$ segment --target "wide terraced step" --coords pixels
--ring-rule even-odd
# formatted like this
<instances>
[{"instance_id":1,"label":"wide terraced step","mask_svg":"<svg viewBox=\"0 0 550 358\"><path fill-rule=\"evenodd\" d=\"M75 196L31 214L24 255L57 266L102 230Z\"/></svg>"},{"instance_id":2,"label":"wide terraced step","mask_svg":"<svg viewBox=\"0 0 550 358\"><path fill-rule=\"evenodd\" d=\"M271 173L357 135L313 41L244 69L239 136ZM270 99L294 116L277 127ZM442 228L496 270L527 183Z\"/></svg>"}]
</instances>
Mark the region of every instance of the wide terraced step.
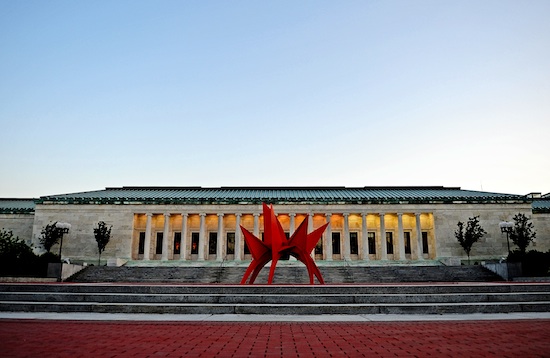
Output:
<instances>
[{"instance_id":1,"label":"wide terraced step","mask_svg":"<svg viewBox=\"0 0 550 358\"><path fill-rule=\"evenodd\" d=\"M120 284L67 284L0 284L0 311L27 312L71 312L128 313L201 314L405 314L482 313L550 312L550 284L481 283L373 285L291 285L285 286L269 285L212 285Z\"/></svg>"},{"instance_id":2,"label":"wide terraced step","mask_svg":"<svg viewBox=\"0 0 550 358\"><path fill-rule=\"evenodd\" d=\"M389 283L412 282L489 282L502 280L498 276L481 266L322 266L320 270L324 279L327 284L356 283ZM217 283L234 284L240 282L247 267L241 266L217 267L213 266L203 267L125 267L90 266L70 279L74 282L146 282L169 283ZM305 266L280 266L275 270L274 283L285 284L295 283L300 284L308 284L309 280ZM255 283L262 284L267 282L269 268L263 268Z\"/></svg>"}]
</instances>

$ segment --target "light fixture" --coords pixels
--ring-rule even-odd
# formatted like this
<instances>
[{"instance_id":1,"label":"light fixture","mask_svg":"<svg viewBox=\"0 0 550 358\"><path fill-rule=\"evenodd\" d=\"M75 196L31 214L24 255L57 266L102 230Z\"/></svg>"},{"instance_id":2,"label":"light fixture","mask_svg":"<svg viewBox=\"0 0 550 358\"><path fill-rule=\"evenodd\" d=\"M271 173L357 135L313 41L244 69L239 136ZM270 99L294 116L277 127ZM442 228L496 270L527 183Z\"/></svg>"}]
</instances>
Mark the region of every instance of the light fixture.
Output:
<instances>
[{"instance_id":1,"label":"light fixture","mask_svg":"<svg viewBox=\"0 0 550 358\"><path fill-rule=\"evenodd\" d=\"M514 224L515 223L511 222L504 221L499 223L499 226L501 230L501 233L506 233L508 250L508 253L510 253L509 236L513 229Z\"/></svg>"}]
</instances>

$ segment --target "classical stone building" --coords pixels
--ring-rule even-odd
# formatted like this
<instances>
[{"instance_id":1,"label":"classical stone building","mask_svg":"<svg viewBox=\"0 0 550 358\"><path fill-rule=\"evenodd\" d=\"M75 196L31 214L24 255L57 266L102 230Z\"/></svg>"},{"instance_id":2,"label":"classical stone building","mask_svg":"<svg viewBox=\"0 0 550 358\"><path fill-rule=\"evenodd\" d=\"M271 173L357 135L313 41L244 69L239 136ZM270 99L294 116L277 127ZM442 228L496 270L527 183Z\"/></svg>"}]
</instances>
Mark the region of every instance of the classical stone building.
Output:
<instances>
[{"instance_id":1,"label":"classical stone building","mask_svg":"<svg viewBox=\"0 0 550 358\"><path fill-rule=\"evenodd\" d=\"M209 262L244 263L251 258L239 229L241 225L261 238L263 229L262 202L272 204L286 233L290 235L308 215L310 231L328 222L328 227L314 252L315 260L325 262L348 261L352 264L407 264L431 261L458 262L466 256L454 236L458 221L467 221L469 217L478 216L487 235L473 247L472 255L475 260L497 259L507 255L507 236L500 231L499 222L510 221L515 214L522 213L531 218L537 233L535 249L545 251L550 250L550 198L546 195L512 195L439 187L230 187L212 188L190 187L122 187L88 192L40 197L36 199L0 199L0 227L10 230L38 248L40 232L47 224L55 222L69 222L71 227L63 242L63 256L76 261L95 262L97 258L97 246L92 231L100 220L112 226L111 240L101 258L147 265L158 263L164 265L205 264Z\"/></svg>"}]
</instances>

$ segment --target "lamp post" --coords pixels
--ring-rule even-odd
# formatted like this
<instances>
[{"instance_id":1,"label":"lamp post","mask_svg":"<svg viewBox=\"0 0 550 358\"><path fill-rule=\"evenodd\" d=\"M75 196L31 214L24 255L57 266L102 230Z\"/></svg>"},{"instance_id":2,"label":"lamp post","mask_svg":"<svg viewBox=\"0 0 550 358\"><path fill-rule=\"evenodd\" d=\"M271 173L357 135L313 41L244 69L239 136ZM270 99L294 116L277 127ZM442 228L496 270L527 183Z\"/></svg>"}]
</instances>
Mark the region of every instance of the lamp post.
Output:
<instances>
[{"instance_id":1,"label":"lamp post","mask_svg":"<svg viewBox=\"0 0 550 358\"><path fill-rule=\"evenodd\" d=\"M61 261L62 248L63 240L63 235L69 232L69 230L71 227L72 226L68 223L62 222L57 222L55 225L57 229L59 229L61 234L60 239L59 256Z\"/></svg>"},{"instance_id":2,"label":"lamp post","mask_svg":"<svg viewBox=\"0 0 550 358\"><path fill-rule=\"evenodd\" d=\"M512 232L514 224L511 222L504 221L499 223L499 226L501 230L501 233L506 233L507 243L508 249L508 253L510 253L509 236L510 233Z\"/></svg>"}]
</instances>

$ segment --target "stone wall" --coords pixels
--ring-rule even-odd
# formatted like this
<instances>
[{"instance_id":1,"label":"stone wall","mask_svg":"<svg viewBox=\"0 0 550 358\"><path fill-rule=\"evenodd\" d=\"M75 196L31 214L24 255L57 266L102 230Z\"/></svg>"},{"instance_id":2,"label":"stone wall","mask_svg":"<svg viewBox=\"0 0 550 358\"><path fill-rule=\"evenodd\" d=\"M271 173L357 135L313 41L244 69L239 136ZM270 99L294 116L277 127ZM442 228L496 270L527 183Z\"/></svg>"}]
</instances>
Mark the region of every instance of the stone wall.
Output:
<instances>
[{"instance_id":1,"label":"stone wall","mask_svg":"<svg viewBox=\"0 0 550 358\"><path fill-rule=\"evenodd\" d=\"M421 213L422 228L430 232L430 250L435 258L458 257L466 259L466 255L454 236L458 221L466 222L469 217L480 215L480 224L488 233L483 239L474 245L471 253L474 260L496 259L507 255L506 236L500 232L499 222L510 219L519 212L532 216L537 232L537 250L548 250L548 234L550 230L550 214L531 215L531 204L480 204L450 204L338 205L275 205L275 212L280 214L283 226L288 225L288 213L296 213L296 228L306 213L315 213L313 228L321 226L325 221L324 213L334 213L332 220L341 217L340 213L350 213L349 226L351 230L361 233L361 213L368 213L367 222L368 230L379 230L378 213L386 213L386 229L396 231L397 227L396 213L403 213L404 230L413 230L414 239L415 213ZM198 213L207 213L206 232L217 231L217 213L227 213L224 217L224 232L235 231L234 213L243 213L241 224L252 230L253 224L252 212L261 212L261 205L144 205L138 204L116 205L78 205L38 204L35 210L32 240L38 246L38 238L43 227L56 221L65 221L72 225L70 232L64 236L63 256L96 264L98 255L93 230L101 220L112 226L111 240L102 256L103 261L116 258L132 259L132 250L136 250L139 231L145 230L144 213L162 214L171 213L172 232L181 228L181 212L189 213L188 231L197 231L199 224ZM163 222L154 223L154 231L162 231ZM341 222L332 222L333 230L342 230ZM30 226L32 221L30 214L22 225ZM58 247L54 246L51 251L57 252ZM260 228L264 224L260 219Z\"/></svg>"},{"instance_id":2,"label":"stone wall","mask_svg":"<svg viewBox=\"0 0 550 358\"><path fill-rule=\"evenodd\" d=\"M121 205L37 205L33 229L33 242L38 246L38 238L43 227L56 221L68 222L71 226L69 233L64 235L63 241L62 256L74 260L80 260L96 264L98 256L97 244L93 232L99 221L103 221L112 226L111 239L102 255L102 261L111 258L129 258L131 250L131 244L133 217L131 209ZM51 249L54 254L58 252L60 246L56 245Z\"/></svg>"},{"instance_id":3,"label":"stone wall","mask_svg":"<svg viewBox=\"0 0 550 358\"><path fill-rule=\"evenodd\" d=\"M487 233L483 238L472 246L471 256L474 260L495 259L501 257L506 257L508 252L506 235L501 233L499 223L505 220L510 220L515 214L522 213L531 216L531 208L530 204L451 204L439 206L434 211L438 250L438 257L453 257L460 256L466 259L466 254L454 236L457 226L458 221L467 222L470 217L479 216L480 224ZM510 241L510 246L513 251L513 245Z\"/></svg>"},{"instance_id":4,"label":"stone wall","mask_svg":"<svg viewBox=\"0 0 550 358\"><path fill-rule=\"evenodd\" d=\"M8 231L12 231L13 235L17 237L21 240L24 240L27 244L31 243L33 235L33 230L34 214L30 213L31 214L0 214L0 228Z\"/></svg>"},{"instance_id":5,"label":"stone wall","mask_svg":"<svg viewBox=\"0 0 550 358\"><path fill-rule=\"evenodd\" d=\"M545 252L550 250L550 213L539 213L530 215L535 228L536 236L535 242L528 247L528 250L535 249L538 251Z\"/></svg>"}]
</instances>

